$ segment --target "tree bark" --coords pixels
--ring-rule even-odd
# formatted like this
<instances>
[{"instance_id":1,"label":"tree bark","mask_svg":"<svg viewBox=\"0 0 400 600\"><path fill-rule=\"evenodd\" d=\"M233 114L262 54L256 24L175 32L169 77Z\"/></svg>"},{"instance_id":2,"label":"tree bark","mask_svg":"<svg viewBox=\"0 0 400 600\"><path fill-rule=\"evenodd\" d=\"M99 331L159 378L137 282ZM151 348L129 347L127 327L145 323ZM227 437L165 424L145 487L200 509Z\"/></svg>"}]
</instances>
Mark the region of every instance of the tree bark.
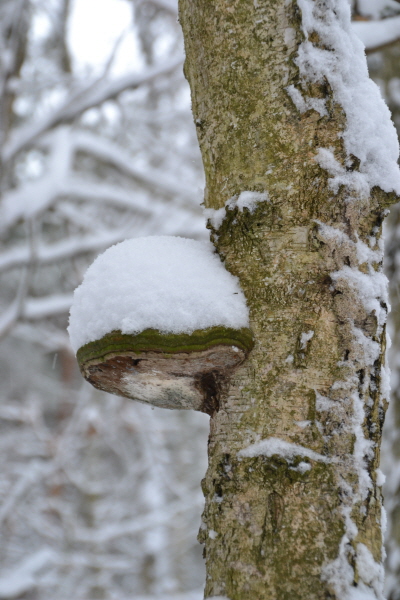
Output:
<instances>
[{"instance_id":1,"label":"tree bark","mask_svg":"<svg viewBox=\"0 0 400 600\"><path fill-rule=\"evenodd\" d=\"M389 600L400 600L400 480L398 467L400 456L400 396L399 383L400 367L398 357L400 346L400 322L399 253L400 209L398 204L391 212L386 237L386 270L390 279L391 327L391 333L393 349L391 353L392 385L391 404L384 432L383 459L383 469L387 477L384 491L388 525L385 540L387 554L386 569L386 591Z\"/></svg>"},{"instance_id":2,"label":"tree bark","mask_svg":"<svg viewBox=\"0 0 400 600\"><path fill-rule=\"evenodd\" d=\"M400 231L400 205L398 204L392 208L386 224L385 243L385 256L386 270L389 280L391 312L390 316L392 344L391 357L392 383L391 404L384 428L383 469L386 475L386 483L384 487L385 507L387 512L388 524L385 540L387 554L386 567L386 585L385 590L389 600L400 600L400 474L398 468L398 464L400 457L400 388L399 384L400 366L398 357L400 352L400 257L399 253L400 243L399 237ZM396 83L400 75L399 55L400 51L400 41L387 47L377 55L371 55L370 64L371 77L379 82L382 87L399 134L400 130L400 105L396 100Z\"/></svg>"},{"instance_id":3,"label":"tree bark","mask_svg":"<svg viewBox=\"0 0 400 600\"><path fill-rule=\"evenodd\" d=\"M353 193L349 202L349 190L343 185L333 194L328 172L315 161L319 148L331 148L344 169L356 173L360 161L347 155L340 134L346 127L346 117L327 82L308 84L307 97L326 102L327 115L312 109L299 113L286 88L291 85L298 86L301 79L296 59L300 43L304 40L301 12L296 2L267 0L180 0L180 19L184 33L186 54L185 73L191 87L193 112L206 175L205 207L217 210L246 190L269 198L248 209L231 203L224 211L222 223L210 220L212 239L227 269L239 277L250 308L256 347L234 377L228 392L220 397L220 410L212 417L209 444L209 466L203 485L206 504L199 539L204 543L207 572L205 598L224 596L231 600L350 599L357 590L369 598L382 598L382 497L377 472L381 432L387 403L382 378L385 373L385 328L374 309L363 303L362 292L345 274L349 268L362 281L381 275L380 259L362 260L357 250L360 241L370 248L372 236L379 242L385 209L395 198L374 186L371 194ZM381 311L387 311L384 295L378 296ZM308 40L319 45L318 35L311 35Z\"/></svg>"}]
</instances>

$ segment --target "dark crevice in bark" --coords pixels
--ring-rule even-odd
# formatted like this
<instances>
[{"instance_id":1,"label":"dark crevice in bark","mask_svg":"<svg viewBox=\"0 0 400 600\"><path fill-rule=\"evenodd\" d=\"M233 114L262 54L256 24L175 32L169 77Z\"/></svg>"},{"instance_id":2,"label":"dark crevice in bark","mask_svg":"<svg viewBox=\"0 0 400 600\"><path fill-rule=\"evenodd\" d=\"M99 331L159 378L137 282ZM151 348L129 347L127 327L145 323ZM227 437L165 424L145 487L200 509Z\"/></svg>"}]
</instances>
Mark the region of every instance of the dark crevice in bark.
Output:
<instances>
[{"instance_id":1,"label":"dark crevice in bark","mask_svg":"<svg viewBox=\"0 0 400 600\"><path fill-rule=\"evenodd\" d=\"M215 371L210 371L212 372L200 374L195 381L195 385L201 392L203 394L204 400L200 410L212 417L217 413L220 407L220 397L224 381L225 383L225 378Z\"/></svg>"}]
</instances>

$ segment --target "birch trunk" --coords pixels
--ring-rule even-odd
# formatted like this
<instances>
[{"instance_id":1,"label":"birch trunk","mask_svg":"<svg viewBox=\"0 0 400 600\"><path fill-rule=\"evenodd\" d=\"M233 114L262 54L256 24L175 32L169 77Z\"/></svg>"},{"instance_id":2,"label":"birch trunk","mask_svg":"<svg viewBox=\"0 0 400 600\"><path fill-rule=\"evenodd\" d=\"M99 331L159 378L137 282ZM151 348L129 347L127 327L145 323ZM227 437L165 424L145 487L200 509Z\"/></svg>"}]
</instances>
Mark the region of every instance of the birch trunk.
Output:
<instances>
[{"instance_id":1,"label":"birch trunk","mask_svg":"<svg viewBox=\"0 0 400 600\"><path fill-rule=\"evenodd\" d=\"M386 224L385 243L385 253L386 271L390 282L391 326L392 348L390 354L392 373L392 385L391 404L384 427L383 445L383 469L386 475L386 483L384 487L385 504L388 520L387 532L385 536L385 542L387 554L385 590L389 600L400 600L400 473L398 467L400 456L400 388L399 384L400 368L399 358L400 350L400 242L400 204L391 209L391 213ZM383 89L395 122L398 135L400 132L400 104L396 99L396 84L399 80L400 70L399 60L400 50L400 40L376 54L371 54L369 62L371 77L377 81Z\"/></svg>"},{"instance_id":2,"label":"birch trunk","mask_svg":"<svg viewBox=\"0 0 400 600\"><path fill-rule=\"evenodd\" d=\"M344 172L357 175L360 163L356 156L348 156L341 135L347 125L346 116L328 83L302 83L302 97L309 97L302 114L286 88L301 81L296 59L303 38L302 12L296 3L267 0L180 0L180 20L184 31L186 54L185 73L191 87L193 112L206 174L205 207L223 212L209 212L212 239L228 270L238 276L248 301L256 344L247 362L236 374L227 392L221 392L219 410L212 416L209 444L209 466L203 485L206 504L199 538L205 545L207 573L205 597L222 596L234 600L257 600L382 598L382 500L378 468L381 433L385 412L385 294L379 252L360 252L379 242L385 209L396 198L374 186L370 194L342 186L333 194L328 172L315 161L319 148L331 148ZM265 200L240 206L239 194L253 192L241 197ZM308 40L321 47L318 34L310 33ZM321 116L321 101L328 110Z\"/></svg>"},{"instance_id":3,"label":"birch trunk","mask_svg":"<svg viewBox=\"0 0 400 600\"><path fill-rule=\"evenodd\" d=\"M385 590L388 596L388 600L400 600L400 475L398 467L400 456L400 399L399 378L400 372L399 357L400 345L400 318L399 255L400 209L398 204L391 212L387 230L386 243L387 253L386 262L387 272L390 278L390 296L392 313L391 318L391 333L393 349L391 353L392 385L391 405L384 431L383 462L383 469L387 475L386 484L384 488L388 521L388 530L385 538L387 554L386 569L386 583Z\"/></svg>"}]
</instances>

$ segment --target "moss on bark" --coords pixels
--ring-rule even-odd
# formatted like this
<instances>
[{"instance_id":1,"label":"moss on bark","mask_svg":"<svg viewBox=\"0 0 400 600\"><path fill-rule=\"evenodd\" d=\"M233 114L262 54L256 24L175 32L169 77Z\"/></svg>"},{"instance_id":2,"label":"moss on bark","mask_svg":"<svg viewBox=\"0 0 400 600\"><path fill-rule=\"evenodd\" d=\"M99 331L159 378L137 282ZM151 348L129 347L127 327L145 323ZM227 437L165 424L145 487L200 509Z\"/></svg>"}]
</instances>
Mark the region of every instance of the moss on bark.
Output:
<instances>
[{"instance_id":1,"label":"moss on bark","mask_svg":"<svg viewBox=\"0 0 400 600\"><path fill-rule=\"evenodd\" d=\"M224 345L229 346L237 346L246 352L250 351L254 344L251 330L244 328L237 330L220 326L201 330L196 330L189 334L185 333L166 333L153 329L147 329L137 334L124 334L120 331L114 331L107 334L100 339L89 343L80 348L77 353L78 362L80 366L92 360L98 360L105 359L107 355L129 352L140 354L148 352L158 352L168 356L180 353L200 352L216 346Z\"/></svg>"}]
</instances>

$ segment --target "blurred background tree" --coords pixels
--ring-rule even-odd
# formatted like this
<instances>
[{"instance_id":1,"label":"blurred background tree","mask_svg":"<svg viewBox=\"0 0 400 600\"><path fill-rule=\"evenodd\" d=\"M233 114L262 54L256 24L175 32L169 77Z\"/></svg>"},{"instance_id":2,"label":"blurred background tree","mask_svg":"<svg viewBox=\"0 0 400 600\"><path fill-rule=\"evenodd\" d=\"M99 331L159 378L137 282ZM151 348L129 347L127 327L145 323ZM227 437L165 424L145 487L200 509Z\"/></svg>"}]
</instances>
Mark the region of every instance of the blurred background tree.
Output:
<instances>
[{"instance_id":1,"label":"blurred background tree","mask_svg":"<svg viewBox=\"0 0 400 600\"><path fill-rule=\"evenodd\" d=\"M175 0L1 0L0 5L0 459L0 599L50 600L129 600L201 600L204 569L196 538L203 501L199 482L205 472L208 417L199 413L159 410L94 391L78 374L65 329L73 291L95 256L105 248L128 237L148 235L180 235L204 240L208 237L201 211L203 174L190 106L189 89L182 72L183 47ZM393 400L387 419L383 463L388 477L385 491L389 525L387 537L388 561L387 590L391 600L400 600L400 209L393 208L387 227L387 270L391 281ZM400 3L396 0L358 0L352 3L356 29L367 46L370 74L380 86L400 131Z\"/></svg>"},{"instance_id":2,"label":"blurred background tree","mask_svg":"<svg viewBox=\"0 0 400 600\"><path fill-rule=\"evenodd\" d=\"M206 468L207 416L188 412L177 415L95 392L79 375L65 330L72 294L93 258L108 246L129 237L148 235L180 235L205 240L207 236L200 205L202 198L202 170L190 110L189 90L182 72L183 51L176 6L166 0L150 2L119 0L3 0L0 5L1 168L0 197L0 335L2 339L0 354L0 528L0 598L53 599L194 598L200 597L204 575L200 548L196 541L202 506L200 480Z\"/></svg>"}]
</instances>

